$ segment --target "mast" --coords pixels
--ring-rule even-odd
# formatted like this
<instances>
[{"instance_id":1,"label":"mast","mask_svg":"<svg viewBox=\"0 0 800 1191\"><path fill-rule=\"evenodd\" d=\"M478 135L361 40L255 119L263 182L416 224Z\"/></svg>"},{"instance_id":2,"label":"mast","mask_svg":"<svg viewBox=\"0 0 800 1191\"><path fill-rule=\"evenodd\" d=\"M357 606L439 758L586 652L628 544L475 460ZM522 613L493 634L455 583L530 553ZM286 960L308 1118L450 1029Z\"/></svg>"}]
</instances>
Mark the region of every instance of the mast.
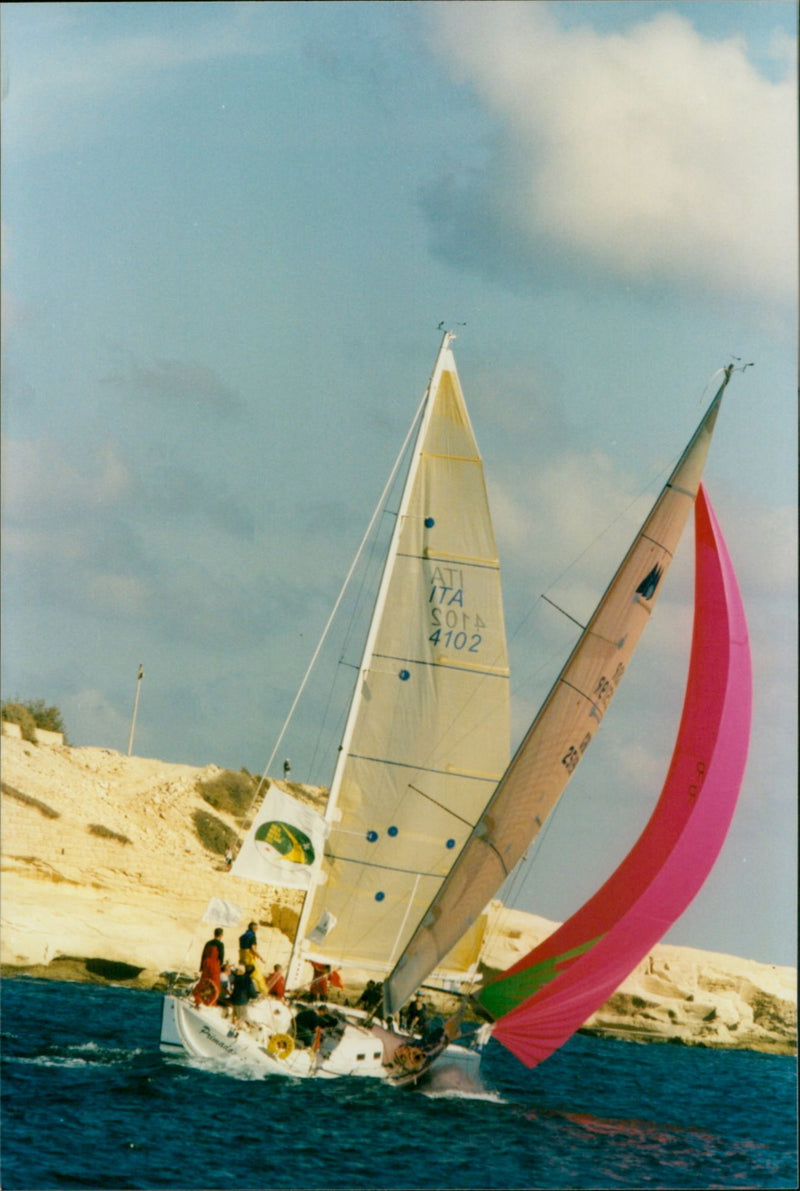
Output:
<instances>
[{"instance_id":1,"label":"mast","mask_svg":"<svg viewBox=\"0 0 800 1191\"><path fill-rule=\"evenodd\" d=\"M328 824L336 822L342 777L363 696L363 680L371 665L377 635L397 554L398 543L420 461L420 445L424 440L431 412L431 394L435 392L445 362L453 363L449 345L456 336L451 332L445 330L421 407L416 416L419 422L401 498L386 556L347 718L335 765L324 816ZM287 972L287 989L296 988L300 981L303 959L302 951L313 903L313 895L322 875L318 872L315 882L305 895L297 927Z\"/></svg>"}]
</instances>

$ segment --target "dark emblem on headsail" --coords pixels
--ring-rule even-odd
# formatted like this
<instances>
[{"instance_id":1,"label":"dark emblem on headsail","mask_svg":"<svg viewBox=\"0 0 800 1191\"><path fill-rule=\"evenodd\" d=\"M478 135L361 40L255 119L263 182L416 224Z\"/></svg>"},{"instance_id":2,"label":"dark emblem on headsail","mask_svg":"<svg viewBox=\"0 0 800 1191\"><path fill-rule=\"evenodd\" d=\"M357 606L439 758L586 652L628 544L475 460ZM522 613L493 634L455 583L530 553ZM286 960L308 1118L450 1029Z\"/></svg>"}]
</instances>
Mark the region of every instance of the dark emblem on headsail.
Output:
<instances>
[{"instance_id":1,"label":"dark emblem on headsail","mask_svg":"<svg viewBox=\"0 0 800 1191\"><path fill-rule=\"evenodd\" d=\"M649 601L653 598L657 587L663 574L663 568L657 563L636 590L636 594Z\"/></svg>"}]
</instances>

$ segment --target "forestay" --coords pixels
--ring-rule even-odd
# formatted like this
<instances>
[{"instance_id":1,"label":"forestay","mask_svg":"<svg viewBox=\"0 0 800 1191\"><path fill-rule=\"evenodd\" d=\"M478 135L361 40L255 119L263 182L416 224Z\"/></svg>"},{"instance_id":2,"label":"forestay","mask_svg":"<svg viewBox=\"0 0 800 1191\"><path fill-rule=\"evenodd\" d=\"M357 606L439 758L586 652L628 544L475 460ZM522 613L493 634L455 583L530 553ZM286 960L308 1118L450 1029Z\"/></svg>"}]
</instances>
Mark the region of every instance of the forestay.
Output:
<instances>
[{"instance_id":1,"label":"forestay","mask_svg":"<svg viewBox=\"0 0 800 1191\"><path fill-rule=\"evenodd\" d=\"M542 827L596 733L647 623L696 496L729 370L722 384L540 710L450 875L383 988L386 1012L395 1012L423 981L493 897Z\"/></svg>"},{"instance_id":2,"label":"forestay","mask_svg":"<svg viewBox=\"0 0 800 1191\"><path fill-rule=\"evenodd\" d=\"M431 379L333 781L326 816L330 824L320 883L309 895L300 928L310 930L302 955L326 962L388 973L461 851L508 762L510 736L508 667L498 561L480 458L446 334Z\"/></svg>"}]
</instances>

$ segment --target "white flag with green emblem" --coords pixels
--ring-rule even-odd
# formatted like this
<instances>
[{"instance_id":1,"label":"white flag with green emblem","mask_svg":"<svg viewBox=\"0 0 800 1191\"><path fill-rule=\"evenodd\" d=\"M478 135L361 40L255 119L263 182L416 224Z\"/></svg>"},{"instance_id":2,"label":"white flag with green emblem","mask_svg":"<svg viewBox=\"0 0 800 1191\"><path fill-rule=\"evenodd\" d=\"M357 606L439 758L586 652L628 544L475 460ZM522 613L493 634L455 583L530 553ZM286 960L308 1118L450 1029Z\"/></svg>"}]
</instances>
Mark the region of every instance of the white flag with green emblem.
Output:
<instances>
[{"instance_id":1,"label":"white flag with green emblem","mask_svg":"<svg viewBox=\"0 0 800 1191\"><path fill-rule=\"evenodd\" d=\"M281 887L308 889L321 860L324 843L329 829L326 820L315 811L272 785L269 789L237 856L232 867L232 872L239 877Z\"/></svg>"}]
</instances>

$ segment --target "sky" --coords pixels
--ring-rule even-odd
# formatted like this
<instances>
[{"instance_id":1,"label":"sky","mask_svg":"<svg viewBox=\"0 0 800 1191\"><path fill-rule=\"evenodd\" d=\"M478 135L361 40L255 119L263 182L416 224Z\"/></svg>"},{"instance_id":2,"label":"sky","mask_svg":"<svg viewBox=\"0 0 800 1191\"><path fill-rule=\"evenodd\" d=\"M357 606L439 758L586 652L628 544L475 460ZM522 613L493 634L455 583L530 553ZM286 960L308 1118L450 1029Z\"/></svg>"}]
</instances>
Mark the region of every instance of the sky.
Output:
<instances>
[{"instance_id":1,"label":"sky","mask_svg":"<svg viewBox=\"0 0 800 1191\"><path fill-rule=\"evenodd\" d=\"M2 698L41 699L61 707L70 743L127 750L139 663L144 664L133 752L169 761L263 770L427 381L444 325L456 331L455 358L484 460L502 567L512 670L513 740L516 745L573 641L574 625L539 598L543 592L577 619L587 617L714 391L716 373L730 361L755 365L732 376L704 475L742 586L754 654L755 706L750 758L736 817L715 872L666 941L787 965L796 962L797 310L796 6L793 2L587 3L179 3L6 5L3 10ZM597 888L635 840L659 794L678 724L691 633L692 549L688 531L656 612L601 733L571 783L519 891L521 907L559 921ZM314 780L309 720L295 743L280 744L297 780Z\"/></svg>"}]
</instances>

